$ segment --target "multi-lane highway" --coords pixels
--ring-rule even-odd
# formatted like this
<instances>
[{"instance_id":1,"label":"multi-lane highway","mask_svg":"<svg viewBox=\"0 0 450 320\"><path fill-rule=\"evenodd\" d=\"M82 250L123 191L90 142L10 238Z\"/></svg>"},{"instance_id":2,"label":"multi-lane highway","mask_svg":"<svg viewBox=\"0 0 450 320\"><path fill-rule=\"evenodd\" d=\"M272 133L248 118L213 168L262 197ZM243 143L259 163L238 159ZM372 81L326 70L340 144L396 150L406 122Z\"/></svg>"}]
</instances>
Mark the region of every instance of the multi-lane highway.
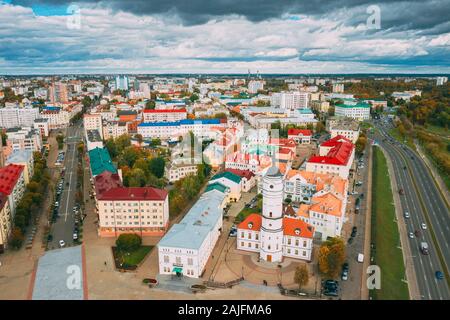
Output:
<instances>
[{"instance_id":1,"label":"multi-lane highway","mask_svg":"<svg viewBox=\"0 0 450 320\"><path fill-rule=\"evenodd\" d=\"M59 248L59 240L63 240L67 246L73 245L73 234L75 222L73 208L75 204L75 196L77 185L77 166L78 162L77 149L77 144L81 141L83 129L79 125L68 127L65 142L67 146L65 157L65 172L64 187L59 205L58 218L52 226L52 231L53 239L48 248Z\"/></svg>"},{"instance_id":2,"label":"multi-lane highway","mask_svg":"<svg viewBox=\"0 0 450 320\"><path fill-rule=\"evenodd\" d=\"M440 280L436 278L436 271L444 272L445 268L450 265L450 235L449 231L450 219L447 205L426 166L420 156L406 146L394 140L382 125L377 124L378 131L372 136L387 153L392 162L397 183L399 189L403 189L403 193L400 197L402 209L410 214L410 219L403 218L398 222L406 224L406 233L420 231L420 236L409 237L411 252L411 258L413 262L418 285L422 299L431 299L435 300L450 299L450 291L445 279ZM422 255L419 244L424 241L430 246L429 255ZM444 257L444 265L439 258L439 252ZM422 222L427 225L426 231L421 228ZM436 243L433 241L432 232L434 232Z\"/></svg>"}]
</instances>

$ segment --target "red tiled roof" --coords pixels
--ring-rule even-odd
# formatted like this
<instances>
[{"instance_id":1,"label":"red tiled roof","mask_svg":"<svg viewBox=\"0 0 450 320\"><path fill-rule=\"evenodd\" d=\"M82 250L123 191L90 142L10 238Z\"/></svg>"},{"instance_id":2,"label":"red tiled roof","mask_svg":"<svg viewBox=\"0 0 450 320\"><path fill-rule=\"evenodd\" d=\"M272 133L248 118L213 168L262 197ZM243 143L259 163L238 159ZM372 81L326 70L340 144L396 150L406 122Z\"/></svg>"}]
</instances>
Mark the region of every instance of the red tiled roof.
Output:
<instances>
[{"instance_id":1,"label":"red tiled roof","mask_svg":"<svg viewBox=\"0 0 450 320\"><path fill-rule=\"evenodd\" d=\"M251 214L243 221L239 224L237 228L240 229L244 229L248 230L259 231L261 227L262 223L262 216L258 214L254 213L252 214Z\"/></svg>"},{"instance_id":2,"label":"red tiled roof","mask_svg":"<svg viewBox=\"0 0 450 320\"><path fill-rule=\"evenodd\" d=\"M283 220L284 231L284 235L307 238L312 238L314 233L314 227L308 224L302 220L293 218L285 217Z\"/></svg>"},{"instance_id":3,"label":"red tiled roof","mask_svg":"<svg viewBox=\"0 0 450 320\"><path fill-rule=\"evenodd\" d=\"M233 173L241 177L242 178L247 178L245 179L250 180L254 175L255 177L254 173L249 170L231 169L228 168L225 170Z\"/></svg>"},{"instance_id":4,"label":"red tiled roof","mask_svg":"<svg viewBox=\"0 0 450 320\"><path fill-rule=\"evenodd\" d=\"M24 168L24 166L22 165L10 164L2 168L0 168L0 192L1 192L7 195L10 195L16 184Z\"/></svg>"},{"instance_id":5,"label":"red tiled roof","mask_svg":"<svg viewBox=\"0 0 450 320\"><path fill-rule=\"evenodd\" d=\"M321 144L321 147L330 147L330 149L326 156L312 156L307 162L314 163L319 163L337 165L347 165L354 148L354 145L347 138L338 135L334 138L327 141Z\"/></svg>"},{"instance_id":6,"label":"red tiled roof","mask_svg":"<svg viewBox=\"0 0 450 320\"><path fill-rule=\"evenodd\" d=\"M307 238L312 238L314 233L314 227L313 227L302 220L294 218L284 217L283 220L284 235ZM239 224L237 228L242 229L256 231L260 231L262 223L262 216L258 214L254 213L249 215L246 219Z\"/></svg>"},{"instance_id":7,"label":"red tiled roof","mask_svg":"<svg viewBox=\"0 0 450 320\"><path fill-rule=\"evenodd\" d=\"M130 188L122 187L115 187L117 188L112 188L104 192L98 196L98 200L106 200L115 201L119 200L126 201L161 201L165 200L168 194L166 190L149 187L128 187Z\"/></svg>"},{"instance_id":8,"label":"red tiled roof","mask_svg":"<svg viewBox=\"0 0 450 320\"><path fill-rule=\"evenodd\" d=\"M187 112L186 109L158 109L160 110L154 109L148 109L143 111L145 112L143 113L185 113Z\"/></svg>"},{"instance_id":9,"label":"red tiled roof","mask_svg":"<svg viewBox=\"0 0 450 320\"><path fill-rule=\"evenodd\" d=\"M312 134L311 130L304 129L300 129L290 128L292 129L288 129L288 136L292 135L299 136L297 135L302 134L304 136L312 136Z\"/></svg>"}]
</instances>

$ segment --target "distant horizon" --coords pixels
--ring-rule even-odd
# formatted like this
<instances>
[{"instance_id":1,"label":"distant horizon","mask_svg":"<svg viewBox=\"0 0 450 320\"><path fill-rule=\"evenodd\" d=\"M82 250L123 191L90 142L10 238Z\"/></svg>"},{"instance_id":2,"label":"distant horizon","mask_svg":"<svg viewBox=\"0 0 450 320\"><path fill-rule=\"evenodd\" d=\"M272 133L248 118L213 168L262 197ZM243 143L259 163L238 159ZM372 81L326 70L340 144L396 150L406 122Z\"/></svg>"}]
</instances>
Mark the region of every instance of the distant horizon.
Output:
<instances>
[{"instance_id":1,"label":"distant horizon","mask_svg":"<svg viewBox=\"0 0 450 320\"><path fill-rule=\"evenodd\" d=\"M112 73L45 73L13 74L0 74L0 77L37 77L60 76L116 76L120 75L129 76L188 76L192 77L199 76L230 76L249 77L248 73L190 73L186 72L176 73L140 73L124 72L116 73L110 72ZM402 72L394 73L396 72L388 73L360 73L354 72L356 73L268 73L250 74L252 78L259 76L263 77L266 76L270 77L277 76L300 76L304 77L319 76L334 76L351 77L384 76L417 77L437 77L442 76L450 77L450 73L406 73Z\"/></svg>"}]
</instances>

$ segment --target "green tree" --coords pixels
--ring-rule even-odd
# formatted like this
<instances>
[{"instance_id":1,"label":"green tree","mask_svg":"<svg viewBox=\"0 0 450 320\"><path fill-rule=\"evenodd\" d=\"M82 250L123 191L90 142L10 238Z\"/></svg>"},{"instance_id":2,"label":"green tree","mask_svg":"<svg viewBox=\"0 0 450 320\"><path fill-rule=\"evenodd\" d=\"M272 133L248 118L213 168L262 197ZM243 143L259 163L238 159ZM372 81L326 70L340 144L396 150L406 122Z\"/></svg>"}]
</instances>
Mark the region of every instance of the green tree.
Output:
<instances>
[{"instance_id":1,"label":"green tree","mask_svg":"<svg viewBox=\"0 0 450 320\"><path fill-rule=\"evenodd\" d=\"M139 151L133 146L129 146L124 149L122 156L122 164L124 161L126 165L132 168L135 162L139 157Z\"/></svg>"},{"instance_id":2,"label":"green tree","mask_svg":"<svg viewBox=\"0 0 450 320\"><path fill-rule=\"evenodd\" d=\"M165 162L164 158L161 157L151 158L149 165L149 168L150 172L158 178L162 178L164 175L165 166Z\"/></svg>"},{"instance_id":3,"label":"green tree","mask_svg":"<svg viewBox=\"0 0 450 320\"><path fill-rule=\"evenodd\" d=\"M116 144L113 138L110 138L106 141L105 146L109 153L112 159L114 159L117 157L118 153L118 149Z\"/></svg>"},{"instance_id":4,"label":"green tree","mask_svg":"<svg viewBox=\"0 0 450 320\"><path fill-rule=\"evenodd\" d=\"M145 107L146 110L151 110L155 109L155 101L151 100L150 100L146 102Z\"/></svg>"},{"instance_id":5,"label":"green tree","mask_svg":"<svg viewBox=\"0 0 450 320\"><path fill-rule=\"evenodd\" d=\"M138 250L142 243L142 240L140 236L136 234L121 234L116 241L116 245L119 250L122 251L129 251L127 252Z\"/></svg>"},{"instance_id":6,"label":"green tree","mask_svg":"<svg viewBox=\"0 0 450 320\"><path fill-rule=\"evenodd\" d=\"M191 102L195 102L195 101L199 100L199 96L197 94L193 93L189 99Z\"/></svg>"},{"instance_id":7,"label":"green tree","mask_svg":"<svg viewBox=\"0 0 450 320\"><path fill-rule=\"evenodd\" d=\"M18 249L22 246L24 240L24 236L22 232L19 228L18 229L17 227L13 229L11 235L9 242L9 243L12 248L17 250Z\"/></svg>"}]
</instances>

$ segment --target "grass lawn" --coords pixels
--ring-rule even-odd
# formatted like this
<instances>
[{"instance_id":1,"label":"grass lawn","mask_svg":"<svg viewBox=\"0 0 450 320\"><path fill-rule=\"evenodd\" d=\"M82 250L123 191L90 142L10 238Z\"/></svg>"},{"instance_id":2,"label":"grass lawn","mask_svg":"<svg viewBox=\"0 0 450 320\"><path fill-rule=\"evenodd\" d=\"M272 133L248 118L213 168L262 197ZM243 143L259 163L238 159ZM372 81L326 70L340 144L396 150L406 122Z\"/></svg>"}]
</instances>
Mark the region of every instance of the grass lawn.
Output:
<instances>
[{"instance_id":1,"label":"grass lawn","mask_svg":"<svg viewBox=\"0 0 450 320\"><path fill-rule=\"evenodd\" d=\"M399 132L397 128L392 128L394 129L390 129L388 133L395 139L400 142L403 143L404 143L404 139L400 133ZM416 148L414 144L413 139L411 136L406 136L406 145L410 147L412 150L416 150Z\"/></svg>"},{"instance_id":2,"label":"grass lawn","mask_svg":"<svg viewBox=\"0 0 450 320\"><path fill-rule=\"evenodd\" d=\"M426 128L422 126L418 126L421 128L433 134L438 135L442 137L447 140L449 140L450 138L450 130L447 129L443 127L427 124Z\"/></svg>"},{"instance_id":3,"label":"grass lawn","mask_svg":"<svg viewBox=\"0 0 450 320\"><path fill-rule=\"evenodd\" d=\"M135 251L127 252L120 251L116 248L118 247L113 247L114 256L117 263L116 264L120 266L120 263L124 263L123 264L125 268L131 267L129 268L134 269L143 260L152 249L155 246L142 246Z\"/></svg>"},{"instance_id":4,"label":"grass lawn","mask_svg":"<svg viewBox=\"0 0 450 320\"><path fill-rule=\"evenodd\" d=\"M393 198L387 166L386 160L381 150L377 146L373 150L373 156L372 209L371 242L375 243L374 262L372 263L379 266L381 270L381 290L371 290L370 294L373 300L409 300L409 294L407 284L402 281L405 277L405 271L402 252L398 247L400 244L400 238L397 224L395 221L395 208L393 204Z\"/></svg>"},{"instance_id":5,"label":"grass lawn","mask_svg":"<svg viewBox=\"0 0 450 320\"><path fill-rule=\"evenodd\" d=\"M259 213L260 215L261 211L257 207L253 208L246 208L246 207L242 209L236 217L235 219L235 223L239 223L243 221L248 216L253 213Z\"/></svg>"}]
</instances>

